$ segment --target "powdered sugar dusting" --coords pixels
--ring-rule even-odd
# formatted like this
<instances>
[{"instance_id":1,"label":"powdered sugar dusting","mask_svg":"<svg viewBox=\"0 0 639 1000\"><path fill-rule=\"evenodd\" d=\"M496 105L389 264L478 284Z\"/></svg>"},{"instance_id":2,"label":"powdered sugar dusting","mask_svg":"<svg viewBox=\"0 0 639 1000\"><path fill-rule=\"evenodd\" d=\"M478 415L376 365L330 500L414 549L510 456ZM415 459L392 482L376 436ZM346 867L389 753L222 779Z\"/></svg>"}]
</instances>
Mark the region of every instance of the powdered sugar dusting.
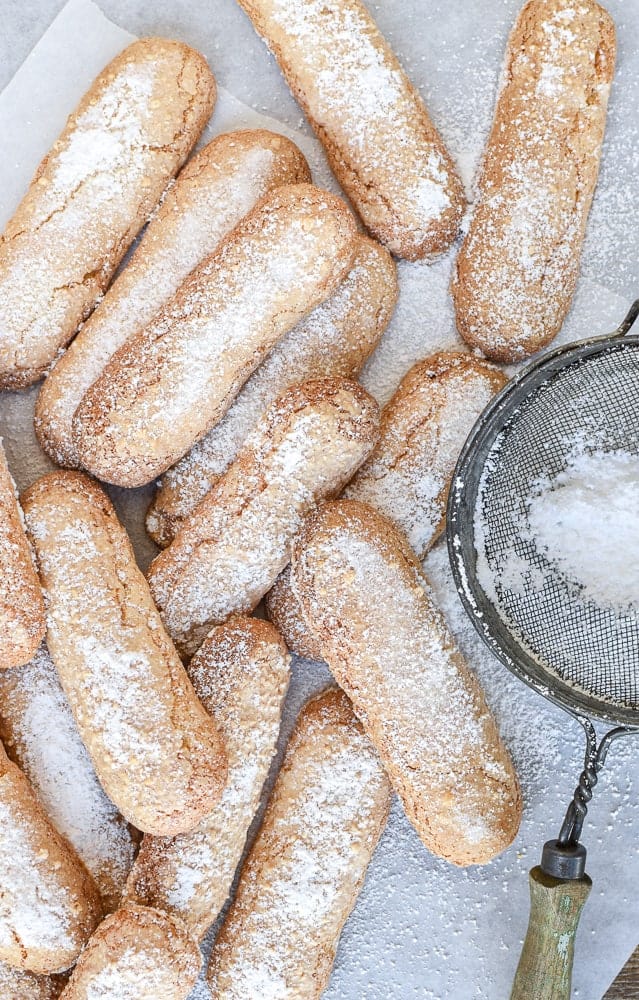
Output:
<instances>
[{"instance_id":1,"label":"powdered sugar dusting","mask_svg":"<svg viewBox=\"0 0 639 1000\"><path fill-rule=\"evenodd\" d=\"M147 104L154 90L156 72L150 60L142 64L128 63L124 72L115 76L110 86L77 117L74 130L56 158L47 189L48 200L42 207L42 219L65 206L70 193L96 174L95 187L91 190L97 205L126 190L119 173L123 167L138 173L142 168L141 163L130 164L131 149L145 142L144 122L148 114ZM72 212L65 216L65 225L72 226L79 221ZM110 126L105 130L105 121Z\"/></svg>"},{"instance_id":2,"label":"powdered sugar dusting","mask_svg":"<svg viewBox=\"0 0 639 1000\"><path fill-rule=\"evenodd\" d=\"M397 801L355 909L342 934L335 968L325 1000L396 1000L414 995L429 1000L468 1000L469 991L479 1000L508 995L528 915L528 869L538 861L539 844L556 833L583 759L582 730L496 663L477 635L456 594L444 542L436 544L427 558L428 574L449 623L469 662L479 675L523 781L525 815L516 845L486 868L454 869L425 850ZM492 116L495 80L507 32L521 5L520 0L479 3L471 19L467 0L404 0L375 7L375 16L425 96L469 185ZM639 170L636 114L639 75L634 41L639 27L639 8L622 0L607 3L617 22L620 57L613 90L601 174L591 215L578 294L558 340L565 342L612 329L627 307L636 281L638 204L631 175ZM631 740L617 743L598 784L584 831L595 888L580 919L581 953L572 977L575 996L585 1000L600 998L635 945L639 902L628 875L637 867L634 849L639 812L636 790L636 748ZM53 113L40 114L33 106L33 80L47 78L46 98L57 108L69 108L80 94L49 69L71 59L86 79L131 38L104 18L95 5L76 2L66 7L47 37L48 51L37 50L2 100L7 154L2 161L2 213L8 217L48 141ZM301 144L325 186L329 176L318 144L308 136L275 67L263 60L252 76L236 61L236 53L252 34L241 16L228 21L224 38L207 4L190 5L186 27L228 82L249 104L283 118L288 112L290 126L263 117L226 94L220 95L214 127L263 126L283 131ZM447 291L451 256L428 267L400 263L402 299L391 330L373 359L368 384L382 403L388 400L413 362L442 347L460 349ZM11 468L22 489L48 467L32 436L33 393L2 396L3 431ZM285 714L285 730L303 695L327 682L325 667L295 660L295 678ZM119 506L141 558L146 556L143 493L119 493ZM70 49L80 24L93 30L82 33L82 46ZM197 997L210 997L204 986Z\"/></svg>"},{"instance_id":3,"label":"powdered sugar dusting","mask_svg":"<svg viewBox=\"0 0 639 1000\"><path fill-rule=\"evenodd\" d=\"M0 987L1 995L8 1000L53 1000L60 994L60 984L52 977L41 975L36 975L32 973L14 968L0 961Z\"/></svg>"},{"instance_id":4,"label":"powdered sugar dusting","mask_svg":"<svg viewBox=\"0 0 639 1000\"><path fill-rule=\"evenodd\" d=\"M418 247L446 211L460 212L460 204L455 205L457 183L453 169L419 98L362 4L321 0L274 0L255 15L257 26L271 37L286 74L326 141L337 148L336 162L344 165L341 180L372 233L379 225L391 249L401 253L404 239Z\"/></svg>"},{"instance_id":5,"label":"powdered sugar dusting","mask_svg":"<svg viewBox=\"0 0 639 1000\"><path fill-rule=\"evenodd\" d=\"M75 473L58 473L58 478L43 482L33 497L27 499L26 518L35 545L48 606L48 645L80 732L105 791L127 819L140 829L169 834L195 824L215 799L220 763L217 733L191 690L176 652L167 638L143 577L132 560L125 534L93 485Z\"/></svg>"},{"instance_id":6,"label":"powdered sugar dusting","mask_svg":"<svg viewBox=\"0 0 639 1000\"><path fill-rule=\"evenodd\" d=\"M13 950L17 946L34 947L72 953L76 942L70 932L70 923L73 919L74 900L65 898L66 893L61 887L54 872L48 873L46 869L46 858L43 854L43 844L36 831L27 829L25 818L16 813L15 803L1 793L2 787L9 779L5 775L0 780L0 857L2 861L2 892L0 896L0 949Z\"/></svg>"},{"instance_id":7,"label":"powdered sugar dusting","mask_svg":"<svg viewBox=\"0 0 639 1000\"><path fill-rule=\"evenodd\" d=\"M183 518L190 514L218 477L222 475L235 458L244 442L257 427L267 409L288 386L320 375L351 376L357 372L373 349L389 320L395 297L395 287L390 259L382 250L367 240L361 239L352 269L333 295L298 324L275 347L242 389L225 416L164 478L154 508L150 512L147 525L154 536L163 532L162 517Z\"/></svg>"},{"instance_id":8,"label":"powdered sugar dusting","mask_svg":"<svg viewBox=\"0 0 639 1000\"><path fill-rule=\"evenodd\" d=\"M165 966L166 958L161 949L132 947L117 956L117 962L110 962L94 974L83 990L86 1000L157 1000L161 997L179 997L172 981L174 976L168 975Z\"/></svg>"},{"instance_id":9,"label":"powdered sugar dusting","mask_svg":"<svg viewBox=\"0 0 639 1000\"><path fill-rule=\"evenodd\" d=\"M0 599L2 629L5 634L5 644L0 661L2 669L26 662L35 651L44 633L44 609L32 553L24 532L24 517L18 501L15 483L11 475L0 438Z\"/></svg>"},{"instance_id":10,"label":"powdered sugar dusting","mask_svg":"<svg viewBox=\"0 0 639 1000\"><path fill-rule=\"evenodd\" d=\"M77 447L84 466L107 480L125 485L142 484L166 469L223 415L242 384L280 338L336 288L353 254L354 225L344 206L333 197L308 185L291 185L278 188L214 254L198 267L148 326L124 346L86 394L76 413L74 424Z\"/></svg>"},{"instance_id":11,"label":"powdered sugar dusting","mask_svg":"<svg viewBox=\"0 0 639 1000\"><path fill-rule=\"evenodd\" d=\"M560 329L572 298L578 274L582 242L598 172L612 69L610 30L596 5L575 0L554 0L525 6L510 37L495 119L480 177L480 197L457 263L454 288L460 329L491 356L517 359L547 344Z\"/></svg>"},{"instance_id":12,"label":"powdered sugar dusting","mask_svg":"<svg viewBox=\"0 0 639 1000\"><path fill-rule=\"evenodd\" d=\"M428 359L411 370L382 415L382 434L374 452L345 490L344 496L369 503L401 528L416 553L424 554L442 529L448 484L461 448L471 428L501 382L501 374L463 355L441 354L433 357L430 369Z\"/></svg>"},{"instance_id":13,"label":"powdered sugar dusting","mask_svg":"<svg viewBox=\"0 0 639 1000\"><path fill-rule=\"evenodd\" d=\"M492 732L490 717L437 609L431 604L429 590L398 552L392 558L388 553L383 522L371 522L369 510L345 503L325 510L319 519L335 517L335 525L320 527L293 561L292 586L303 606L305 617L322 643L326 659L339 682L344 685L380 753L409 816L426 844L433 850L462 864L485 859L507 846L517 822L516 790L507 757ZM359 510L370 532L362 530Z\"/></svg>"},{"instance_id":14,"label":"powdered sugar dusting","mask_svg":"<svg viewBox=\"0 0 639 1000\"><path fill-rule=\"evenodd\" d=\"M293 387L273 405L232 466L187 521L169 548L154 562L149 573L150 587L166 626L178 647L190 654L197 649L212 624L222 622L233 612L253 610L290 559L292 544L307 514L319 500L340 490L370 452L376 435L377 415L375 402L352 383L326 379Z\"/></svg>"},{"instance_id":15,"label":"powdered sugar dusting","mask_svg":"<svg viewBox=\"0 0 639 1000\"><path fill-rule=\"evenodd\" d=\"M102 83L75 118L72 129L61 135L3 237L0 255L3 294L0 298L0 327L4 333L0 351L3 371L19 375L44 369L96 303L120 259L145 217L135 220L146 204L150 210L185 152L196 125L190 120L190 104L204 97L180 92L178 59L173 66L175 92L164 119L158 119L156 102L167 75L167 50L163 50L153 59L131 54ZM171 144L168 140L172 124L175 128Z\"/></svg>"},{"instance_id":16,"label":"powdered sugar dusting","mask_svg":"<svg viewBox=\"0 0 639 1000\"><path fill-rule=\"evenodd\" d=\"M388 784L372 746L351 717L345 698L340 709L320 699L303 710L291 742L262 828L243 871L236 901L230 912L212 956L210 972L214 995L227 1000L252 1000L256 996L277 1000L316 996L329 976L336 941L362 879L386 817L389 798Z\"/></svg>"},{"instance_id":17,"label":"powdered sugar dusting","mask_svg":"<svg viewBox=\"0 0 639 1000\"><path fill-rule=\"evenodd\" d=\"M161 206L152 219L134 256L85 325L63 359L49 378L39 403L39 425L53 457L64 459L64 464L77 464L71 425L73 415L85 392L95 380L118 348L149 321L174 293L193 268L212 252L221 241L276 180L296 180L295 168L301 169L301 156L294 160L284 138L278 139L271 133L259 133L220 136L195 156L168 190Z\"/></svg>"},{"instance_id":18,"label":"powdered sugar dusting","mask_svg":"<svg viewBox=\"0 0 639 1000\"><path fill-rule=\"evenodd\" d=\"M8 749L31 782L53 824L70 842L96 880L107 908L113 909L117 906L134 856L135 845L125 822L101 788L48 654L44 645L31 663L22 668L0 672L0 726Z\"/></svg>"},{"instance_id":19,"label":"powdered sugar dusting","mask_svg":"<svg viewBox=\"0 0 639 1000\"><path fill-rule=\"evenodd\" d=\"M626 607L631 604L637 607L639 600L639 456L625 452L595 452L573 455L565 470L552 481L537 484L537 489L527 503L530 532L538 547L544 553L583 588L583 595L604 606Z\"/></svg>"},{"instance_id":20,"label":"powdered sugar dusting","mask_svg":"<svg viewBox=\"0 0 639 1000\"><path fill-rule=\"evenodd\" d=\"M226 899L245 844L248 829L258 808L261 794L277 744L281 711L289 677L289 659L275 632L267 639L253 636L255 627L250 620L237 618L212 632L191 662L189 672L199 698L218 724L228 758L227 781L221 798L215 808L193 832L170 839L146 837L128 886L128 897L179 915L198 938L202 936L217 916Z\"/></svg>"},{"instance_id":21,"label":"powdered sugar dusting","mask_svg":"<svg viewBox=\"0 0 639 1000\"><path fill-rule=\"evenodd\" d=\"M523 596L532 590L543 591L549 577L558 571L570 580L582 599L621 611L637 604L639 596L639 456L628 452L585 449L583 441L577 441L568 454L565 468L555 476L538 479L532 484L530 493L523 501L524 513L520 520L520 535L531 542L550 564L547 573L512 553L508 556L500 572L500 585ZM475 517L475 533L478 552L478 576L482 586L498 606L495 577L488 565L485 553L486 531L480 508Z\"/></svg>"}]
</instances>

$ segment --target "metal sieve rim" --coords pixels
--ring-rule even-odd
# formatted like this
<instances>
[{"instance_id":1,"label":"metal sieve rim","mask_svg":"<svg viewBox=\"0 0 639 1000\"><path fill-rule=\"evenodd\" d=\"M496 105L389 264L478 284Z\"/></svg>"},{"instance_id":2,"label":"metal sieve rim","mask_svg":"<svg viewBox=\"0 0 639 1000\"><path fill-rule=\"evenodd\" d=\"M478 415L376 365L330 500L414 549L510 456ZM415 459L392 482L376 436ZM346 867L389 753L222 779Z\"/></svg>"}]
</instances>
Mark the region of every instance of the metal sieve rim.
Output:
<instances>
[{"instance_id":1,"label":"metal sieve rim","mask_svg":"<svg viewBox=\"0 0 639 1000\"><path fill-rule=\"evenodd\" d=\"M456 589L476 630L491 651L510 671L527 685L560 707L579 717L590 716L614 725L635 726L639 725L639 710L607 701L569 683L542 663L519 642L487 596L477 577L474 535L475 502L486 459L496 439L522 401L540 386L565 368L604 352L639 347L639 335L623 335L623 326L615 334L590 338L560 347L529 364L494 397L474 425L459 456L452 478L447 505L446 529L448 550Z\"/></svg>"}]
</instances>

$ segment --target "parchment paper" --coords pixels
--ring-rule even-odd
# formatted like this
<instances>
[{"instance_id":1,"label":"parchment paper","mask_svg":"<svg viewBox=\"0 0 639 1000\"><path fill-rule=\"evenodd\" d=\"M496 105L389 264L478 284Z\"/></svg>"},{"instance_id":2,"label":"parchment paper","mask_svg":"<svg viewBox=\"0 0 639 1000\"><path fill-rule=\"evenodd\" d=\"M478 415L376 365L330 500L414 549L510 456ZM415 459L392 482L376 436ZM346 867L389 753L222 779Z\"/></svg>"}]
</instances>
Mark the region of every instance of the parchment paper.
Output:
<instances>
[{"instance_id":1,"label":"parchment paper","mask_svg":"<svg viewBox=\"0 0 639 1000\"><path fill-rule=\"evenodd\" d=\"M426 852L396 803L357 905L343 933L327 1000L506 1000L528 918L528 869L538 861L543 841L555 835L582 765L582 735L576 724L512 678L481 646L454 593L445 547L440 543L426 560L426 568L447 618L473 668L477 670L520 773L526 810L516 844L488 867L459 871ZM199 0L181 5L137 0L103 0L104 9L124 26L116 28L90 0L70 0L0 96L0 132L4 141L0 164L0 224L10 217L34 170L85 89L102 66L134 37L123 28L181 38L202 49L217 76L252 108L222 89L208 134L259 124L292 136L307 154L317 182L337 190L320 150L291 99L273 62L232 0ZM374 12L427 101L461 169L469 190L489 123L506 34L518 8L519 0L388 0ZM639 94L639 54L633 51L639 27L639 5L630 0L613 0L609 5L619 29L620 58L611 107L602 174L590 221L582 276L574 306L559 339L565 341L613 329L638 291L639 210L636 197L637 131L633 120ZM594 797L584 833L594 888L582 918L576 953L573 995L581 1000L599 1000L639 939L639 810L637 806L639 745L628 740L615 746ZM447 291L451 255L432 266L400 265L401 298L394 322L364 374L364 383L384 403L412 362L440 347L460 348ZM0 396L0 424L11 467L21 489L50 467L31 431L36 390ZM154 552L142 521L152 491L111 491L144 568ZM297 660L283 727L282 746L301 703L328 680L326 668Z\"/></svg>"}]
</instances>

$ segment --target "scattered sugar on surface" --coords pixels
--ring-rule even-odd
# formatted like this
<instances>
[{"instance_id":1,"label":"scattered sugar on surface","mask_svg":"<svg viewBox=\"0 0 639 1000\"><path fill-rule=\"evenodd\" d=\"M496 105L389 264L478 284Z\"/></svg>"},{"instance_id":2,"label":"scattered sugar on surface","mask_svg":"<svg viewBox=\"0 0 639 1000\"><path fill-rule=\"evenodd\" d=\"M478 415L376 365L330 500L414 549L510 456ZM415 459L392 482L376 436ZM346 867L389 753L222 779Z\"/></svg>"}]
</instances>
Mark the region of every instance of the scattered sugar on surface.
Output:
<instances>
[{"instance_id":1,"label":"scattered sugar on surface","mask_svg":"<svg viewBox=\"0 0 639 1000\"><path fill-rule=\"evenodd\" d=\"M96 175L95 197L97 207L104 201L110 201L125 190L118 172L123 168L131 171L131 149L145 143L144 122L148 114L147 106L155 85L155 70L150 62L138 65L131 63L124 73L120 73L102 93L99 100L91 103L76 120L76 125L66 144L55 160L55 167L50 180L51 188L50 197L57 199L53 207L49 203L43 213L44 217L66 205L69 195L88 179ZM72 212L67 223L71 227L77 221ZM137 163L133 169L141 170Z\"/></svg>"},{"instance_id":2,"label":"scattered sugar on surface","mask_svg":"<svg viewBox=\"0 0 639 1000\"><path fill-rule=\"evenodd\" d=\"M34 974L28 971L20 970L0 961L0 994L4 1000L56 1000L60 992L60 986L53 977Z\"/></svg>"},{"instance_id":3,"label":"scattered sugar on surface","mask_svg":"<svg viewBox=\"0 0 639 1000\"><path fill-rule=\"evenodd\" d=\"M468 1000L470 988L476 1000L508 995L528 914L528 869L538 861L539 846L557 830L582 762L582 733L563 714L512 677L486 650L455 593L445 543L436 544L425 563L440 606L470 664L480 677L523 782L525 815L516 845L486 868L456 870L424 850L398 802L395 807L355 909L342 934L336 967L325 1000L361 997L371 1000L405 997L412 990L425 1000ZM409 71L433 110L470 191L493 110L495 81L507 31L522 4L515 1L482 5L480 19L469 19L466 3L434 0L428 7L415 0L402 7L390 4L375 11L385 33L403 54L415 52ZM599 183L590 218L577 297L557 342L565 342L611 329L624 312L636 278L635 239L638 204L630 178L639 171L636 114L639 80L632 40L636 35L637 13L633 5L610 3L617 24L620 53L613 90ZM595 889L582 916L574 981L575 995L587 1000L600 996L636 943L633 937L639 918L637 894L626 891L639 814L633 779L637 756L630 740L617 743L598 784L584 832ZM384 404L412 363L441 348L464 349L455 330L447 288L452 255L428 267L400 263L401 301L391 328L368 366L367 386ZM50 467L31 431L34 391L2 396L3 431L10 464L21 489ZM301 696L326 683L326 668L297 659L294 665L295 683L285 707L284 733L289 731ZM121 506L138 552L147 553L139 491L126 491ZM299 133L297 116L291 129L272 119L259 122L302 142L327 184L329 175L316 142ZM263 107L273 89L259 72L253 86L255 107ZM254 124L254 111L239 105L237 124ZM197 1000L209 997L208 988L202 984ZM596 889L605 880L605 893Z\"/></svg>"},{"instance_id":4,"label":"scattered sugar on surface","mask_svg":"<svg viewBox=\"0 0 639 1000\"><path fill-rule=\"evenodd\" d=\"M398 262L400 296L393 318L379 345L362 370L361 383L383 406L390 399L402 378L415 363L435 351L444 349L463 350L467 349L456 331L452 305L448 292L453 257L447 256L429 265L416 263Z\"/></svg>"}]
</instances>

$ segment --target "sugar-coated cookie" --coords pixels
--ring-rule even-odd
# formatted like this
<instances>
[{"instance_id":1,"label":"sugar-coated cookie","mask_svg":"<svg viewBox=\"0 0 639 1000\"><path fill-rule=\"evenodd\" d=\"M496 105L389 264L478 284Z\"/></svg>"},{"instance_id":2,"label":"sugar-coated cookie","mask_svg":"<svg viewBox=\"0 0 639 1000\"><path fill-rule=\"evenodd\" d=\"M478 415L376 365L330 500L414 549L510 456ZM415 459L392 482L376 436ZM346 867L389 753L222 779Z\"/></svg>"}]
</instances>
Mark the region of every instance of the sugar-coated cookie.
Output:
<instances>
[{"instance_id":1,"label":"sugar-coated cookie","mask_svg":"<svg viewBox=\"0 0 639 1000\"><path fill-rule=\"evenodd\" d=\"M276 997L280 1000L317 1000L327 986L342 928L356 901L370 860L386 822L391 800L390 785L376 753L354 715L346 696L334 687L310 700L300 714L259 833L242 870L237 894L213 948L208 978L214 1000L254 1000L258 997Z\"/></svg>"},{"instance_id":2,"label":"sugar-coated cookie","mask_svg":"<svg viewBox=\"0 0 639 1000\"><path fill-rule=\"evenodd\" d=\"M118 349L142 327L146 325L176 291L196 265L212 253L220 242L268 190L281 184L311 180L305 158L290 140L261 128L219 135L193 156L170 187L151 220L135 253L66 351L47 376L36 403L35 428L42 447L56 463L77 468L78 458L73 440L72 417L83 396Z\"/></svg>"},{"instance_id":3,"label":"sugar-coated cookie","mask_svg":"<svg viewBox=\"0 0 639 1000\"><path fill-rule=\"evenodd\" d=\"M185 44L160 38L148 38L134 42L105 67L68 120L63 131L38 168L30 186L0 240L0 388L23 388L40 378L97 303L128 248L199 137L211 113L216 97L215 81L203 57Z\"/></svg>"}]
</instances>

